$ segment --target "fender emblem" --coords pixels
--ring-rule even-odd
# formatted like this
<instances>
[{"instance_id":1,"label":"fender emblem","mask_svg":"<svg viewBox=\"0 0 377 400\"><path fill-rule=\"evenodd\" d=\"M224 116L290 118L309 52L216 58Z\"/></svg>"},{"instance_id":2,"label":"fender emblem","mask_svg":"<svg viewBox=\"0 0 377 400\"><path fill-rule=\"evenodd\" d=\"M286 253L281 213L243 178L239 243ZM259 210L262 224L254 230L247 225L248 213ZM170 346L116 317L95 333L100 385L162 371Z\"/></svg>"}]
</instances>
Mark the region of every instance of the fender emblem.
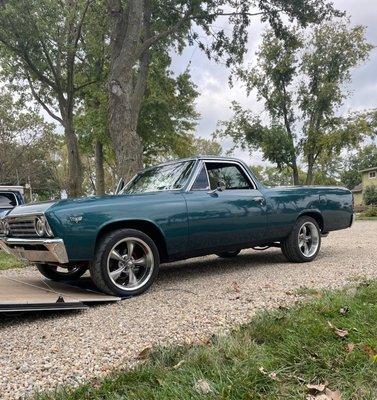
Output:
<instances>
[{"instance_id":1,"label":"fender emblem","mask_svg":"<svg viewBox=\"0 0 377 400\"><path fill-rule=\"evenodd\" d=\"M70 222L74 223L78 223L82 221L83 217L84 216L76 215L77 216L73 215L71 216L68 217L68 218Z\"/></svg>"}]
</instances>

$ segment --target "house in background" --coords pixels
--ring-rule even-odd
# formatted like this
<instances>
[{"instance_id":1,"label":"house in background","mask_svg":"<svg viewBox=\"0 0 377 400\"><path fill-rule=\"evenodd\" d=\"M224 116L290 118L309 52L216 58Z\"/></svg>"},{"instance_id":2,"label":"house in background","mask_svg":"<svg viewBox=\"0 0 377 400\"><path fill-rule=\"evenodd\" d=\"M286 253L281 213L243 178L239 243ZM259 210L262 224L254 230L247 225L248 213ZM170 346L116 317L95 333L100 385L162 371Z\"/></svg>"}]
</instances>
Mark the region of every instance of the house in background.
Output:
<instances>
[{"instance_id":1,"label":"house in background","mask_svg":"<svg viewBox=\"0 0 377 400\"><path fill-rule=\"evenodd\" d=\"M367 186L377 185L377 165L376 167L365 169L360 171L362 178L362 182L354 187L352 190L352 192L354 196L355 205L362 205L363 203L363 195L364 191Z\"/></svg>"}]
</instances>

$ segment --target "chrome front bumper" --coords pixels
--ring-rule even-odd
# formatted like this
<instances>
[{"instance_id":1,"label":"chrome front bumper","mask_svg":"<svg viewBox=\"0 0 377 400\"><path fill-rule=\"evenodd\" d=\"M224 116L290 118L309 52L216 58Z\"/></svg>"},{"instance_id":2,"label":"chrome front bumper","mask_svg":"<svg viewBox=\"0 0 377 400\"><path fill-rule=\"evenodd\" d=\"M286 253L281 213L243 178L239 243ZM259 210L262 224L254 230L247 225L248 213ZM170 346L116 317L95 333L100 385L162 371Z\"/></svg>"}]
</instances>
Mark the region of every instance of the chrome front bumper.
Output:
<instances>
[{"instance_id":1,"label":"chrome front bumper","mask_svg":"<svg viewBox=\"0 0 377 400\"><path fill-rule=\"evenodd\" d=\"M20 259L25 261L41 263L48 262L53 262L63 264L69 262L63 239L25 239L0 237L0 248L1 248L8 253L13 255Z\"/></svg>"}]
</instances>

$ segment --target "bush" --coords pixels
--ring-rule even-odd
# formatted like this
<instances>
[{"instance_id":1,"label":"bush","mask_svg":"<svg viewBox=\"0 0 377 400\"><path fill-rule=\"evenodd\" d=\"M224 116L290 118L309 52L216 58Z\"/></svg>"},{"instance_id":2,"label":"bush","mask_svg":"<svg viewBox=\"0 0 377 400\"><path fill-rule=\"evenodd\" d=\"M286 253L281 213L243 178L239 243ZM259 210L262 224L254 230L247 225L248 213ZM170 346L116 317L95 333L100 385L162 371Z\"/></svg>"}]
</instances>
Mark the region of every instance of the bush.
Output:
<instances>
[{"instance_id":1,"label":"bush","mask_svg":"<svg viewBox=\"0 0 377 400\"><path fill-rule=\"evenodd\" d=\"M377 187L374 185L370 185L372 186L367 186L364 191L364 196L363 194L365 204L368 205L376 205L377 207Z\"/></svg>"},{"instance_id":2,"label":"bush","mask_svg":"<svg viewBox=\"0 0 377 400\"><path fill-rule=\"evenodd\" d=\"M377 217L377 206L375 205L371 205L367 207L364 213L365 218L366 217Z\"/></svg>"}]
</instances>

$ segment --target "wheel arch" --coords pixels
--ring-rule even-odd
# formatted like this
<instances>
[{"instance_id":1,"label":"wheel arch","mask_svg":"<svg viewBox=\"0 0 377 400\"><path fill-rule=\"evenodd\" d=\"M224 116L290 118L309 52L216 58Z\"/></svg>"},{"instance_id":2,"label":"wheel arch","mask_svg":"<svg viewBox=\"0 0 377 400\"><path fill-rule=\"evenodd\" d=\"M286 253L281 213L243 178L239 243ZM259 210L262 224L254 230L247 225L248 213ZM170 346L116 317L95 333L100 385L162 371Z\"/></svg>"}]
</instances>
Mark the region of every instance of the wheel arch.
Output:
<instances>
[{"instance_id":1,"label":"wheel arch","mask_svg":"<svg viewBox=\"0 0 377 400\"><path fill-rule=\"evenodd\" d=\"M298 217L297 219L304 216L308 216L314 219L318 224L322 233L323 233L324 227L324 220L322 215L320 211L312 210L306 210L302 212L301 212Z\"/></svg>"},{"instance_id":2,"label":"wheel arch","mask_svg":"<svg viewBox=\"0 0 377 400\"><path fill-rule=\"evenodd\" d=\"M101 227L96 236L95 248L97 248L98 243L103 236L112 231L120 229L135 229L140 231L144 233L150 237L154 241L159 252L161 262L167 261L168 255L166 240L164 235L160 228L154 223L152 221L139 219L134 219L130 220L123 220L111 222Z\"/></svg>"}]
</instances>

